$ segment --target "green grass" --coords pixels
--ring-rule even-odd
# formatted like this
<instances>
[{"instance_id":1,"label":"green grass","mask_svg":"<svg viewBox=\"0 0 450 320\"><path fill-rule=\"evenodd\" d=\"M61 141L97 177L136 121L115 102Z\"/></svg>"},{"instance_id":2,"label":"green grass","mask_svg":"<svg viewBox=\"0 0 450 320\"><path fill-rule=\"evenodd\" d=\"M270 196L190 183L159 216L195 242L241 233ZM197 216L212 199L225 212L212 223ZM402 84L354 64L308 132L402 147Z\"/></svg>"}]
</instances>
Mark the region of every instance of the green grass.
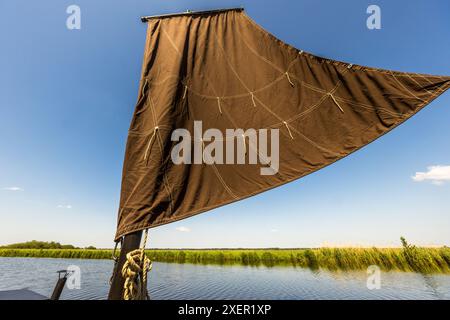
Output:
<instances>
[{"instance_id":1,"label":"green grass","mask_svg":"<svg viewBox=\"0 0 450 320\"><path fill-rule=\"evenodd\" d=\"M20 249L0 248L0 257L24 257L47 258L56 258L89 259L110 259L112 256L112 250L107 250L73 249Z\"/></svg>"},{"instance_id":2,"label":"green grass","mask_svg":"<svg viewBox=\"0 0 450 320\"><path fill-rule=\"evenodd\" d=\"M247 249L171 250L159 249L146 251L151 260L160 262L179 263L238 265L265 266L288 266L305 267L313 269L342 270L364 270L371 265L377 265L383 270L411 271L425 273L450 273L450 248L446 247L438 248L423 248L407 245L402 248L329 248L307 249ZM36 257L59 258L97 259L111 259L112 250L67 249L0 249L0 257Z\"/></svg>"}]
</instances>

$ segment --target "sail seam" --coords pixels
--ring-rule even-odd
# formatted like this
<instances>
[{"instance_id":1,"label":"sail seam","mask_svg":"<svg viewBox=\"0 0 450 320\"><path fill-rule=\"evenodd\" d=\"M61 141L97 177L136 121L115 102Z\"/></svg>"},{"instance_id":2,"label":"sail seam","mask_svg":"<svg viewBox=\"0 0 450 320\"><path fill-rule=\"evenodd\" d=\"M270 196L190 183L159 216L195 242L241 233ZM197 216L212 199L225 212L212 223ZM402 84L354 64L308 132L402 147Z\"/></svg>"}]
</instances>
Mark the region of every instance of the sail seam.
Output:
<instances>
[{"instance_id":1,"label":"sail seam","mask_svg":"<svg viewBox=\"0 0 450 320\"><path fill-rule=\"evenodd\" d=\"M391 72L391 74L394 80L404 88L411 96L412 97L422 101L426 101L418 97L410 90L401 82L396 78L393 72Z\"/></svg>"},{"instance_id":2,"label":"sail seam","mask_svg":"<svg viewBox=\"0 0 450 320\"><path fill-rule=\"evenodd\" d=\"M181 54L179 50L176 46L172 39L169 35L164 29L161 25L161 30L167 38L172 46L178 54L180 57L181 55Z\"/></svg>"},{"instance_id":3,"label":"sail seam","mask_svg":"<svg viewBox=\"0 0 450 320\"><path fill-rule=\"evenodd\" d=\"M163 175L163 184L169 197L170 211L171 212L173 212L173 208L174 208L173 202L172 189L168 180L166 172L164 172ZM158 145L160 150L161 156L161 162L162 160L164 155L163 148L163 143L160 132L158 131L156 135L158 141ZM157 127L157 123L158 119L157 115L155 114L154 107L155 106L152 97L150 97L151 108L150 109L153 115L154 123L155 127Z\"/></svg>"},{"instance_id":4,"label":"sail seam","mask_svg":"<svg viewBox=\"0 0 450 320\"><path fill-rule=\"evenodd\" d=\"M419 82L409 75L408 76L409 78L417 84L420 88L425 90L428 94L432 94L432 93L419 83Z\"/></svg>"}]
</instances>

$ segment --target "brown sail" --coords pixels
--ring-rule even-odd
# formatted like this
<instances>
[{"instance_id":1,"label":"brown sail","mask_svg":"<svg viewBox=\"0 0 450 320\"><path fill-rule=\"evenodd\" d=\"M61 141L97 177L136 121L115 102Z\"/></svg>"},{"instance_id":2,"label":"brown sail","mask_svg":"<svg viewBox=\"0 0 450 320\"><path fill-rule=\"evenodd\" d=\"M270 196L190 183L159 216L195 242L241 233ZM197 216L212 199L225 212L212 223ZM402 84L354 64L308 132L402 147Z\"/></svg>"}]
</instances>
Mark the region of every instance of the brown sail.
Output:
<instances>
[{"instance_id":1,"label":"brown sail","mask_svg":"<svg viewBox=\"0 0 450 320\"><path fill-rule=\"evenodd\" d=\"M149 20L138 100L130 127L126 150L116 240L128 233L176 221L262 192L302 177L332 163L361 148L405 121L450 87L450 77L399 72L360 66L318 57L285 44L257 25L240 9L226 11L164 17ZM224 161L175 164L171 155L178 141L172 141L174 130L183 128L192 133L195 121L201 122L203 132L213 127L223 133L223 140L236 139L236 154L240 144L245 149L246 163L231 164ZM261 164L249 163L250 151L259 148L251 138L251 129L279 129L279 167L271 174L261 174ZM239 136L228 136L225 130L242 128L246 133L238 143ZM202 150L213 142L200 139ZM194 137L189 143L193 145L197 142Z\"/></svg>"}]
</instances>

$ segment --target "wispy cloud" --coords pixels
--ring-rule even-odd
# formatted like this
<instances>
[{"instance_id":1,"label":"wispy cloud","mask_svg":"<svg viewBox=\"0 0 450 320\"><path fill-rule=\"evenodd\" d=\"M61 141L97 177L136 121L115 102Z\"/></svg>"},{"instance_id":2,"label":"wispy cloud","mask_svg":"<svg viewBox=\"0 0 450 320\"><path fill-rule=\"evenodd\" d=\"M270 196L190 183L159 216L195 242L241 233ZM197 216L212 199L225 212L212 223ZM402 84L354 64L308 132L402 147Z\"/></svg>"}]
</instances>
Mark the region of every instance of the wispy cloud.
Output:
<instances>
[{"instance_id":1,"label":"wispy cloud","mask_svg":"<svg viewBox=\"0 0 450 320\"><path fill-rule=\"evenodd\" d=\"M14 186L12 187L6 187L2 188L3 190L12 191L24 191L24 189L20 187Z\"/></svg>"},{"instance_id":2,"label":"wispy cloud","mask_svg":"<svg viewBox=\"0 0 450 320\"><path fill-rule=\"evenodd\" d=\"M178 227L176 227L176 230L182 232L190 232L191 230L192 229L182 226Z\"/></svg>"},{"instance_id":3,"label":"wispy cloud","mask_svg":"<svg viewBox=\"0 0 450 320\"><path fill-rule=\"evenodd\" d=\"M270 232L273 233L277 233L278 231L278 229L270 229Z\"/></svg>"},{"instance_id":4,"label":"wispy cloud","mask_svg":"<svg viewBox=\"0 0 450 320\"><path fill-rule=\"evenodd\" d=\"M68 204L66 205L58 205L57 208L70 209L72 209L72 205Z\"/></svg>"},{"instance_id":5,"label":"wispy cloud","mask_svg":"<svg viewBox=\"0 0 450 320\"><path fill-rule=\"evenodd\" d=\"M446 181L450 181L450 166L449 166L435 165L437 166L431 166L427 167L428 171L424 172L416 172L416 173L412 178L413 180L418 182L427 181L431 181L432 184L437 185L441 185L445 183Z\"/></svg>"}]
</instances>

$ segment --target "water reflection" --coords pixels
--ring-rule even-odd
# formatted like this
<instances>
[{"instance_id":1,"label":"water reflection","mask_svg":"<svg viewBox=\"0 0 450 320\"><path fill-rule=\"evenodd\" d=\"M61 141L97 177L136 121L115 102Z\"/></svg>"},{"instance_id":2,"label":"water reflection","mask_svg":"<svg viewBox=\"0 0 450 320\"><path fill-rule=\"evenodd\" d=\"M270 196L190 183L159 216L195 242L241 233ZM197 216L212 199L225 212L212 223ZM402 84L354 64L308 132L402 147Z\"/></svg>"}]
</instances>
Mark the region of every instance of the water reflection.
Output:
<instances>
[{"instance_id":1,"label":"water reflection","mask_svg":"<svg viewBox=\"0 0 450 320\"><path fill-rule=\"evenodd\" d=\"M415 273L381 272L381 290L368 290L366 286L367 274L363 271L333 271L286 266L258 266L220 265L155 263L149 275L149 291L153 299L450 299L450 275L423 275ZM81 290L64 290L62 299L106 299L109 288L109 279L112 269L112 262L107 260L54 259L39 258L0 258L0 290L28 288L45 295L50 295L57 278L56 271L75 264L81 268Z\"/></svg>"}]
</instances>

